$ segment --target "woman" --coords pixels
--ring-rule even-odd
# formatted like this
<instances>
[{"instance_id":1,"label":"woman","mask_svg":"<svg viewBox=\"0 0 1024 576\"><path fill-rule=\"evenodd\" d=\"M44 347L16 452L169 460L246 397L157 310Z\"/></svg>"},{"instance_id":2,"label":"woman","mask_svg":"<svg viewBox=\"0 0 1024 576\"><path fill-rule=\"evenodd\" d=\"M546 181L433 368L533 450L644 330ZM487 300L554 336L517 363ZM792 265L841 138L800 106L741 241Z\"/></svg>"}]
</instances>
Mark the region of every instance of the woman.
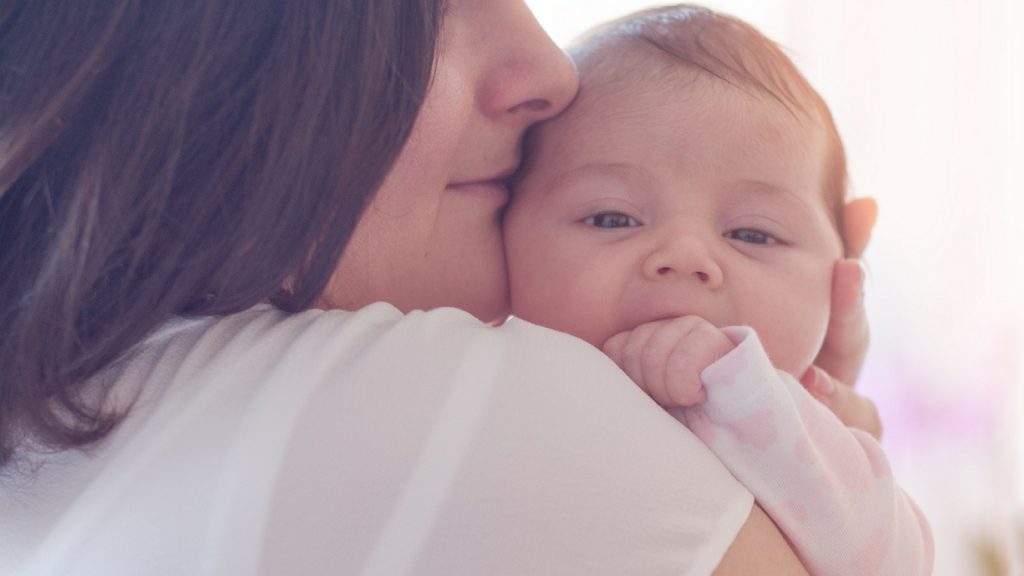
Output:
<instances>
[{"instance_id":1,"label":"woman","mask_svg":"<svg viewBox=\"0 0 1024 576\"><path fill-rule=\"evenodd\" d=\"M693 573L800 573L799 564L771 522L705 449L650 402L599 352L570 337L514 321L493 328L508 306L499 221L525 129L562 111L576 91L575 71L518 0L373 0L287 2L246 0L25 2L0 7L0 267L0 448L0 572L34 574L216 574ZM837 270L840 309L830 337L837 347L826 368L854 374L867 341L855 283Z\"/></svg>"}]
</instances>

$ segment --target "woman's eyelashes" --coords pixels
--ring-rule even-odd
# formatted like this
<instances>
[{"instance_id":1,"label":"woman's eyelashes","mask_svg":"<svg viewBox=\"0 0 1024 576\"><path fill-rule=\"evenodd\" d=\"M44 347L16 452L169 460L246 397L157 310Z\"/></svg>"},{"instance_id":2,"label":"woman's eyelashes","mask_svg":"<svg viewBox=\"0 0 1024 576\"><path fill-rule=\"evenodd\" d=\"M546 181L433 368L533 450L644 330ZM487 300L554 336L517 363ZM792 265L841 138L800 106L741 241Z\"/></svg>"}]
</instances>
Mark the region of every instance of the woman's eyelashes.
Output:
<instances>
[{"instance_id":1,"label":"woman's eyelashes","mask_svg":"<svg viewBox=\"0 0 1024 576\"><path fill-rule=\"evenodd\" d=\"M635 227L640 225L639 221L630 215L619 212L601 212L584 218L582 222L587 225L598 228L610 228L608 229L618 228Z\"/></svg>"},{"instance_id":2,"label":"woman's eyelashes","mask_svg":"<svg viewBox=\"0 0 1024 576\"><path fill-rule=\"evenodd\" d=\"M740 228L725 232L723 235L726 238L750 244L757 244L764 245L779 244L780 240L771 234L760 230L749 228Z\"/></svg>"}]
</instances>

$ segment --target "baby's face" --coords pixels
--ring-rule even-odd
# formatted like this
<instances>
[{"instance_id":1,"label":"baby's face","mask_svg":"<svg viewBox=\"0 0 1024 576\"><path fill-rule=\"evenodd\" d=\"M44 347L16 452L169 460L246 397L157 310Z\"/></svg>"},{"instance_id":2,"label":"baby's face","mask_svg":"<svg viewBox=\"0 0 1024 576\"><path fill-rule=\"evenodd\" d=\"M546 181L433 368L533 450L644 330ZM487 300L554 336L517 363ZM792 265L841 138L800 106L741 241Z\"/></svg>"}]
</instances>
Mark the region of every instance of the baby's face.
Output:
<instances>
[{"instance_id":1,"label":"baby's face","mask_svg":"<svg viewBox=\"0 0 1024 576\"><path fill-rule=\"evenodd\" d=\"M812 362L825 335L829 314L832 267L843 251L823 196L826 142L823 130L808 120L795 118L775 100L748 94L713 79L684 79L611 90L587 86L572 109L542 128L533 141L532 162L515 193L505 224L513 315L578 336L599 347L614 334L653 320L696 314L718 326L750 325L758 332L775 366L798 375Z\"/></svg>"}]
</instances>

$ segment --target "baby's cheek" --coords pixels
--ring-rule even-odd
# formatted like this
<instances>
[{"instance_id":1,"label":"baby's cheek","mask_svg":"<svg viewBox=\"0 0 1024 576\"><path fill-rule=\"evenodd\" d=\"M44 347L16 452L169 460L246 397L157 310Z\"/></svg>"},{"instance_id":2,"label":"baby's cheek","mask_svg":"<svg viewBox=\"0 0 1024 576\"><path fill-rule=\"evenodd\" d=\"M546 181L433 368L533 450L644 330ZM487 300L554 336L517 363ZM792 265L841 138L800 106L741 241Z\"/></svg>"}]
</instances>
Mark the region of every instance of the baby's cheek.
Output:
<instances>
[{"instance_id":1,"label":"baby's cheek","mask_svg":"<svg viewBox=\"0 0 1024 576\"><path fill-rule=\"evenodd\" d=\"M580 297L565 303L562 311L566 316L566 324L572 326L564 330L585 340L601 349L607 340L619 333L636 328L636 324L624 320L614 300L604 297L600 294L589 294L590 298Z\"/></svg>"},{"instance_id":2,"label":"baby's cheek","mask_svg":"<svg viewBox=\"0 0 1024 576\"><path fill-rule=\"evenodd\" d=\"M558 279L551 276L557 269L550 260L550 255L543 250L541 239L535 234L531 234L521 218L517 218L518 213L511 213L505 220L505 246L508 271L510 305L512 314L525 320L540 324L547 311L558 306L559 291L545 288L558 283Z\"/></svg>"},{"instance_id":3,"label":"baby's cheek","mask_svg":"<svg viewBox=\"0 0 1024 576\"><path fill-rule=\"evenodd\" d=\"M534 268L526 272L536 281L529 281L513 272L511 279L512 293L511 298L512 314L527 321L576 336L599 348L619 330L614 330L613 307L589 290L561 274L559 269L545 270Z\"/></svg>"},{"instance_id":4,"label":"baby's cheek","mask_svg":"<svg viewBox=\"0 0 1024 576\"><path fill-rule=\"evenodd\" d=\"M799 378L813 362L821 348L827 330L829 318L829 301L809 295L802 305L795 301L786 306L776 308L784 313L765 323L763 328L755 327L772 362L778 369L785 371Z\"/></svg>"}]
</instances>

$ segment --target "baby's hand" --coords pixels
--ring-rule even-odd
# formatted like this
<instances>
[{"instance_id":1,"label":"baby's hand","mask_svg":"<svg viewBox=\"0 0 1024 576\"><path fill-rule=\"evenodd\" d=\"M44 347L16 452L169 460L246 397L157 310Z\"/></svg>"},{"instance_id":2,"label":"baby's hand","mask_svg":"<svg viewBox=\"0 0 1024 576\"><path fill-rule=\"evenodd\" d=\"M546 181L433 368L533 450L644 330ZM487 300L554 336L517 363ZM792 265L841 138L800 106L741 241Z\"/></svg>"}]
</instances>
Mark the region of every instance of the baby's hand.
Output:
<instances>
[{"instance_id":1,"label":"baby's hand","mask_svg":"<svg viewBox=\"0 0 1024 576\"><path fill-rule=\"evenodd\" d=\"M706 394L699 375L705 368L728 353L734 346L730 339L717 327L697 316L686 316L665 320L650 322L613 336L604 344L603 351L619 365L641 388L659 404L665 407L689 406L706 401Z\"/></svg>"}]
</instances>

